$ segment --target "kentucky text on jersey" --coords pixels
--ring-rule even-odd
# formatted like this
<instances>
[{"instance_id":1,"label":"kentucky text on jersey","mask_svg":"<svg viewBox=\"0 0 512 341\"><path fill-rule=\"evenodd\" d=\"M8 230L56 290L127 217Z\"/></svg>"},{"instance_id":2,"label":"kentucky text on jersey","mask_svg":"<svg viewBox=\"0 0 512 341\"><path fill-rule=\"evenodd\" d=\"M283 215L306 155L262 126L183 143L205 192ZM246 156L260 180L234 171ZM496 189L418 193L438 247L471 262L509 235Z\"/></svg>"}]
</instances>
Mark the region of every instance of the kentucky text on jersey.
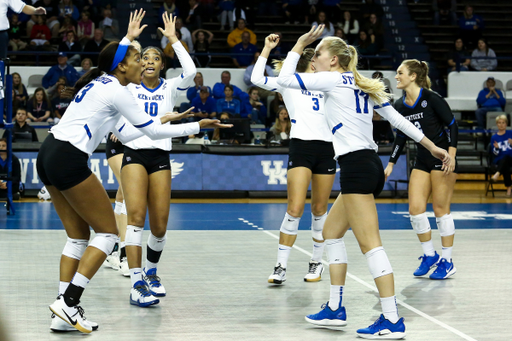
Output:
<instances>
[{"instance_id":1,"label":"kentucky text on jersey","mask_svg":"<svg viewBox=\"0 0 512 341\"><path fill-rule=\"evenodd\" d=\"M307 90L303 90L300 92L304 95L316 97L322 98L325 96L321 93L313 93Z\"/></svg>"},{"instance_id":2,"label":"kentucky text on jersey","mask_svg":"<svg viewBox=\"0 0 512 341\"><path fill-rule=\"evenodd\" d=\"M139 93L137 98L142 100L149 101L160 101L164 100L164 96L162 95L158 95L148 96L144 94L140 93Z\"/></svg>"},{"instance_id":3,"label":"kentucky text on jersey","mask_svg":"<svg viewBox=\"0 0 512 341\"><path fill-rule=\"evenodd\" d=\"M421 112L419 113L407 116L405 116L406 119L410 121L422 119L423 117L423 112Z\"/></svg>"}]
</instances>

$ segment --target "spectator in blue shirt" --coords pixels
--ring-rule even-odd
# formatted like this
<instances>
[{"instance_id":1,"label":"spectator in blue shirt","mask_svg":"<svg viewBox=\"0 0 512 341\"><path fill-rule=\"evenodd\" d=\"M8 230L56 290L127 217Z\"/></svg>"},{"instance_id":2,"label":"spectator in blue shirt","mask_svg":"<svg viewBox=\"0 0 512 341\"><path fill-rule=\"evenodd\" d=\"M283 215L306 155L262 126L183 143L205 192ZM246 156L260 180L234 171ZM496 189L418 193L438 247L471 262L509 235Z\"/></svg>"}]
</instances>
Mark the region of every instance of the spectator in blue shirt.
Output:
<instances>
[{"instance_id":1,"label":"spectator in blue shirt","mask_svg":"<svg viewBox=\"0 0 512 341\"><path fill-rule=\"evenodd\" d=\"M479 107L476 111L475 114L480 128L486 128L486 115L488 111L495 112L502 111L506 103L506 100L501 90L494 87L496 83L494 77L489 77L486 82L487 87L480 91L476 101Z\"/></svg>"},{"instance_id":2,"label":"spectator in blue shirt","mask_svg":"<svg viewBox=\"0 0 512 341\"><path fill-rule=\"evenodd\" d=\"M265 106L259 97L259 89L256 87L251 87L248 91L249 96L247 100L242 101L241 116L243 118L249 118L251 121L251 123L261 124L265 124L267 116L267 110Z\"/></svg>"},{"instance_id":3,"label":"spectator in blue shirt","mask_svg":"<svg viewBox=\"0 0 512 341\"><path fill-rule=\"evenodd\" d=\"M58 57L58 64L51 67L42 80L42 84L45 89L47 89L57 83L58 79L62 76L66 77L67 81L70 86L74 86L74 85L79 78L79 74L73 66L67 63L68 58L66 52L59 52Z\"/></svg>"},{"instance_id":4,"label":"spectator in blue shirt","mask_svg":"<svg viewBox=\"0 0 512 341\"><path fill-rule=\"evenodd\" d=\"M230 85L231 76L229 71L223 71L221 75L221 82L216 83L213 88L213 97L216 99L224 98L225 96L224 90L226 85ZM232 85L232 90L234 91L233 96L236 98L240 98L240 96L244 93L241 89L236 86Z\"/></svg>"},{"instance_id":5,"label":"spectator in blue shirt","mask_svg":"<svg viewBox=\"0 0 512 341\"><path fill-rule=\"evenodd\" d=\"M187 98L190 102L199 95L202 86L203 87L204 86L203 82L204 82L203 76L201 72L197 72L195 77L194 80L195 85L194 87L190 87L187 91ZM205 86L209 89L209 94L213 93L212 92L211 88L209 86Z\"/></svg>"},{"instance_id":6,"label":"spectator in blue shirt","mask_svg":"<svg viewBox=\"0 0 512 341\"><path fill-rule=\"evenodd\" d=\"M512 131L507 131L506 129L508 125L508 120L506 115L501 115L496 118L496 124L498 128L498 132L491 137L491 149L494 156L492 163L497 165L497 172L493 175L492 180L497 181L500 175L503 175L504 182L507 189L507 197L510 197L512 193L512 182L510 170L512 166Z\"/></svg>"},{"instance_id":7,"label":"spectator in blue shirt","mask_svg":"<svg viewBox=\"0 0 512 341\"><path fill-rule=\"evenodd\" d=\"M233 115L240 115L240 101L233 98L234 91L234 87L229 84L225 85L224 93L225 97L217 100L217 112L227 112Z\"/></svg>"},{"instance_id":8,"label":"spectator in blue shirt","mask_svg":"<svg viewBox=\"0 0 512 341\"><path fill-rule=\"evenodd\" d=\"M232 50L232 56L235 67L240 68L244 68L250 65L253 60L253 56L257 51L257 47L250 43L250 36L249 32L242 32L242 42L234 46Z\"/></svg>"},{"instance_id":9,"label":"spectator in blue shirt","mask_svg":"<svg viewBox=\"0 0 512 341\"><path fill-rule=\"evenodd\" d=\"M461 36L466 46L468 46L470 49L475 47L478 40L481 36L484 28L484 22L482 17L473 13L473 7L470 5L466 5L463 15L459 19L460 36Z\"/></svg>"},{"instance_id":10,"label":"spectator in blue shirt","mask_svg":"<svg viewBox=\"0 0 512 341\"><path fill-rule=\"evenodd\" d=\"M214 118L217 113L217 105L216 100L210 97L210 90L207 86L202 86L200 90L199 96L195 97L190 104L195 108L191 111L194 115L194 121L198 121L204 118Z\"/></svg>"}]
</instances>

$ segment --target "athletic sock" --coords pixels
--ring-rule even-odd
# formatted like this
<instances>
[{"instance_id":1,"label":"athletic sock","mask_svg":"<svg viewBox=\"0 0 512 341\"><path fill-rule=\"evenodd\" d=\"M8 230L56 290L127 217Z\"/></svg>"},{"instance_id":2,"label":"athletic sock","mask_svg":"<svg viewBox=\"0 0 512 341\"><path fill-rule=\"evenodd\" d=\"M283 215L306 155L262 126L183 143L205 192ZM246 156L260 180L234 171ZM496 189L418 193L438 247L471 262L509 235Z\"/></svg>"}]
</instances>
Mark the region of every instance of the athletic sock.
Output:
<instances>
[{"instance_id":1,"label":"athletic sock","mask_svg":"<svg viewBox=\"0 0 512 341\"><path fill-rule=\"evenodd\" d=\"M344 286L338 285L330 285L330 296L328 304L329 308L333 311L336 311L339 307L343 306L342 300L343 290Z\"/></svg>"},{"instance_id":2,"label":"athletic sock","mask_svg":"<svg viewBox=\"0 0 512 341\"><path fill-rule=\"evenodd\" d=\"M130 271L130 276L132 287L134 287L135 283L139 282L137 281L142 281L142 268L131 268Z\"/></svg>"},{"instance_id":3,"label":"athletic sock","mask_svg":"<svg viewBox=\"0 0 512 341\"><path fill-rule=\"evenodd\" d=\"M453 247L442 247L442 258L446 259L447 261L451 263L452 257L452 251Z\"/></svg>"},{"instance_id":4,"label":"athletic sock","mask_svg":"<svg viewBox=\"0 0 512 341\"><path fill-rule=\"evenodd\" d=\"M120 250L120 257L121 261L122 259L127 257L126 254L126 249L124 244L126 243L123 242L119 245L121 245Z\"/></svg>"},{"instance_id":5,"label":"athletic sock","mask_svg":"<svg viewBox=\"0 0 512 341\"><path fill-rule=\"evenodd\" d=\"M291 250L292 247L279 244L278 247L277 262L279 265L280 263L282 267L285 268L287 267L287 261L289 257Z\"/></svg>"},{"instance_id":6,"label":"athletic sock","mask_svg":"<svg viewBox=\"0 0 512 341\"><path fill-rule=\"evenodd\" d=\"M320 243L313 240L313 247L312 260L317 262L321 262L322 260L324 248L324 242L322 242Z\"/></svg>"},{"instance_id":7,"label":"athletic sock","mask_svg":"<svg viewBox=\"0 0 512 341\"><path fill-rule=\"evenodd\" d=\"M434 256L435 254L435 249L432 240L430 240L426 242L421 242L421 244L423 251L426 256Z\"/></svg>"},{"instance_id":8,"label":"athletic sock","mask_svg":"<svg viewBox=\"0 0 512 341\"><path fill-rule=\"evenodd\" d=\"M79 304L82 294L90 280L83 275L77 272L70 283L65 292L63 296L66 304L71 307Z\"/></svg>"},{"instance_id":9,"label":"athletic sock","mask_svg":"<svg viewBox=\"0 0 512 341\"><path fill-rule=\"evenodd\" d=\"M383 314L385 318L394 324L399 320L398 312L396 302L396 296L390 296L392 297L380 298Z\"/></svg>"},{"instance_id":10,"label":"athletic sock","mask_svg":"<svg viewBox=\"0 0 512 341\"><path fill-rule=\"evenodd\" d=\"M59 295L63 295L65 292L70 283L71 282L66 282L60 281L59 284L59 289L58 293Z\"/></svg>"}]
</instances>

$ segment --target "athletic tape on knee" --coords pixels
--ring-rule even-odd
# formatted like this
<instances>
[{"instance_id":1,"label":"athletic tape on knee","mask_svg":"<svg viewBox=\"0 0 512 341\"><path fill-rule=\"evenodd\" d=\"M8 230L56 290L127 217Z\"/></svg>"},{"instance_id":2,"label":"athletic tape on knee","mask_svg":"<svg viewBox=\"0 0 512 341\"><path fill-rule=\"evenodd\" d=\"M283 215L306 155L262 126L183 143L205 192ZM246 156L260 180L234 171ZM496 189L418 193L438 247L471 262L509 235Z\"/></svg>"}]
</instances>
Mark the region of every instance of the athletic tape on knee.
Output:
<instances>
[{"instance_id":1,"label":"athletic tape on knee","mask_svg":"<svg viewBox=\"0 0 512 341\"><path fill-rule=\"evenodd\" d=\"M142 247L142 235L143 227L139 227L131 225L128 225L126 230L125 241L125 245L128 246L135 246Z\"/></svg>"},{"instance_id":2,"label":"athletic tape on knee","mask_svg":"<svg viewBox=\"0 0 512 341\"><path fill-rule=\"evenodd\" d=\"M321 216L317 216L311 213L312 217L312 223L311 227L312 237L317 240L321 241L324 240L323 237L322 233L324 224L327 217L327 211L325 214Z\"/></svg>"},{"instance_id":3,"label":"athletic tape on knee","mask_svg":"<svg viewBox=\"0 0 512 341\"><path fill-rule=\"evenodd\" d=\"M125 201L123 201L121 208L121 214L127 215L127 213Z\"/></svg>"},{"instance_id":4,"label":"athletic tape on knee","mask_svg":"<svg viewBox=\"0 0 512 341\"><path fill-rule=\"evenodd\" d=\"M114 213L119 215L122 214L122 209L123 203L121 202L115 201L115 204Z\"/></svg>"},{"instance_id":5,"label":"athletic tape on knee","mask_svg":"<svg viewBox=\"0 0 512 341\"><path fill-rule=\"evenodd\" d=\"M436 218L436 221L437 225L440 235L444 237L454 235L455 231L454 221L450 213L445 215L439 218Z\"/></svg>"},{"instance_id":6,"label":"athletic tape on knee","mask_svg":"<svg viewBox=\"0 0 512 341\"><path fill-rule=\"evenodd\" d=\"M67 241L63 250L62 255L66 256L67 257L75 259L80 260L88 245L88 240L67 238Z\"/></svg>"},{"instance_id":7,"label":"athletic tape on knee","mask_svg":"<svg viewBox=\"0 0 512 341\"><path fill-rule=\"evenodd\" d=\"M118 237L116 234L106 233L97 233L93 240L91 241L90 246L92 246L100 250L106 254L106 255L110 255L111 254L113 250Z\"/></svg>"},{"instance_id":8,"label":"athletic tape on knee","mask_svg":"<svg viewBox=\"0 0 512 341\"><path fill-rule=\"evenodd\" d=\"M413 228L417 235L418 234L423 234L429 232L431 229L429 221L427 217L426 212L416 215L411 215L410 217L410 221Z\"/></svg>"},{"instance_id":9,"label":"athletic tape on knee","mask_svg":"<svg viewBox=\"0 0 512 341\"><path fill-rule=\"evenodd\" d=\"M383 276L394 273L393 272L392 268L386 253L383 247L381 246L368 251L365 255L366 256L370 272L374 279Z\"/></svg>"},{"instance_id":10,"label":"athletic tape on knee","mask_svg":"<svg viewBox=\"0 0 512 341\"><path fill-rule=\"evenodd\" d=\"M280 232L290 235L297 235L298 227L299 227L300 217L297 218L293 217L287 213L286 213L281 225Z\"/></svg>"},{"instance_id":11,"label":"athletic tape on knee","mask_svg":"<svg viewBox=\"0 0 512 341\"><path fill-rule=\"evenodd\" d=\"M329 239L325 240L325 246L327 253L329 264L348 264L348 259L344 239L340 238L341 239Z\"/></svg>"}]
</instances>

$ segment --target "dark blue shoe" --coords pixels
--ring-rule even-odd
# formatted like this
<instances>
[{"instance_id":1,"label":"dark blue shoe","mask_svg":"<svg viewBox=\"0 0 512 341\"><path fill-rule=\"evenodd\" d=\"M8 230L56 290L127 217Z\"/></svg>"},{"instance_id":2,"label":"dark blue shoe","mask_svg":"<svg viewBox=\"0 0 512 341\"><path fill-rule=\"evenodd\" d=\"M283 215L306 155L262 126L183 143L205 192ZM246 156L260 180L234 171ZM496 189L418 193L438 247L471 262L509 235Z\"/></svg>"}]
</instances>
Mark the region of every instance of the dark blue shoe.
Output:
<instances>
[{"instance_id":1,"label":"dark blue shoe","mask_svg":"<svg viewBox=\"0 0 512 341\"><path fill-rule=\"evenodd\" d=\"M341 327L347 325L346 318L346 312L345 307L339 307L336 311L332 311L327 302L326 304L322 305L322 309L319 313L305 316L305 320L308 322L320 326Z\"/></svg>"},{"instance_id":2,"label":"dark blue shoe","mask_svg":"<svg viewBox=\"0 0 512 341\"><path fill-rule=\"evenodd\" d=\"M415 270L414 275L415 276L422 276L427 274L433 266L435 266L439 260L440 256L439 256L436 251L434 256L430 256L424 255L418 258L419 259L421 260L421 263L419 267Z\"/></svg>"},{"instance_id":3,"label":"dark blue shoe","mask_svg":"<svg viewBox=\"0 0 512 341\"><path fill-rule=\"evenodd\" d=\"M451 276L456 273L456 269L454 266L453 262L449 262L445 259L443 258L438 262L437 267L437 269L430 275L430 279L438 280L442 280L447 278Z\"/></svg>"},{"instance_id":4,"label":"dark blue shoe","mask_svg":"<svg viewBox=\"0 0 512 341\"><path fill-rule=\"evenodd\" d=\"M385 318L382 313L375 323L366 328L357 330L357 333L359 337L367 339L372 339L376 340L380 339L389 340L397 340L405 338L406 334L405 331L404 318L400 318L395 325Z\"/></svg>"}]
</instances>

